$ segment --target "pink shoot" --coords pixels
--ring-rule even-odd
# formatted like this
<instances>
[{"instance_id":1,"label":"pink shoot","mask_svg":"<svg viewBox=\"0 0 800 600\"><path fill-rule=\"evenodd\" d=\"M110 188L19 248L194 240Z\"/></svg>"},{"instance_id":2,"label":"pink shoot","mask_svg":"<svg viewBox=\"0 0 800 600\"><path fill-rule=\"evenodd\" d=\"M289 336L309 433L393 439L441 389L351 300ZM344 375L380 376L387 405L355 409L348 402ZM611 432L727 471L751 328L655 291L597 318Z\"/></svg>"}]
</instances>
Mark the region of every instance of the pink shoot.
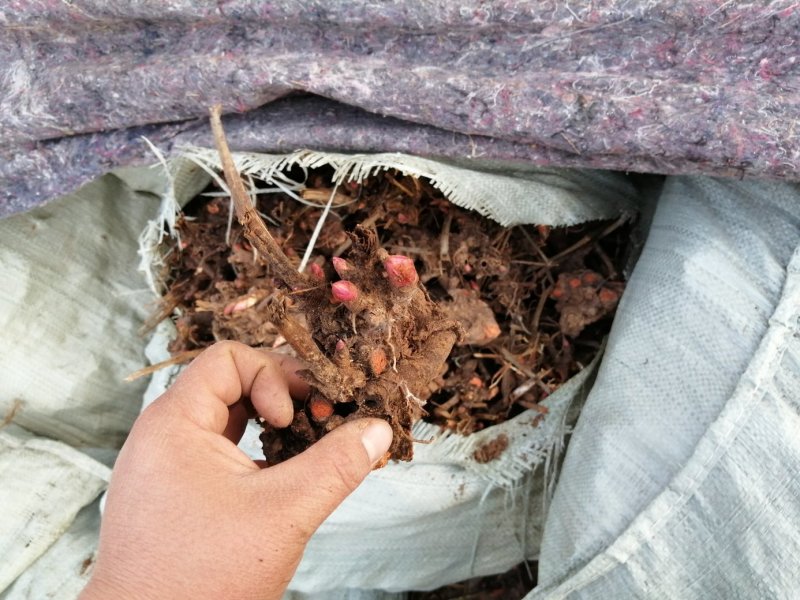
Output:
<instances>
[{"instance_id":1,"label":"pink shoot","mask_svg":"<svg viewBox=\"0 0 800 600\"><path fill-rule=\"evenodd\" d=\"M308 265L309 273L313 279L320 281L325 281L325 276L324 271L320 265L316 263L311 263Z\"/></svg>"},{"instance_id":2,"label":"pink shoot","mask_svg":"<svg viewBox=\"0 0 800 600\"><path fill-rule=\"evenodd\" d=\"M334 257L331 259L334 268L338 275L343 279L347 279L349 274L352 273L352 265L345 260L339 257Z\"/></svg>"},{"instance_id":3,"label":"pink shoot","mask_svg":"<svg viewBox=\"0 0 800 600\"><path fill-rule=\"evenodd\" d=\"M357 287L350 281L342 280L332 284L331 289L333 300L347 305L355 302L359 297L359 292Z\"/></svg>"},{"instance_id":4,"label":"pink shoot","mask_svg":"<svg viewBox=\"0 0 800 600\"><path fill-rule=\"evenodd\" d=\"M416 284L419 280L419 278L412 259L401 255L391 255L385 260L383 264L387 274L390 285L396 288L407 288Z\"/></svg>"}]
</instances>

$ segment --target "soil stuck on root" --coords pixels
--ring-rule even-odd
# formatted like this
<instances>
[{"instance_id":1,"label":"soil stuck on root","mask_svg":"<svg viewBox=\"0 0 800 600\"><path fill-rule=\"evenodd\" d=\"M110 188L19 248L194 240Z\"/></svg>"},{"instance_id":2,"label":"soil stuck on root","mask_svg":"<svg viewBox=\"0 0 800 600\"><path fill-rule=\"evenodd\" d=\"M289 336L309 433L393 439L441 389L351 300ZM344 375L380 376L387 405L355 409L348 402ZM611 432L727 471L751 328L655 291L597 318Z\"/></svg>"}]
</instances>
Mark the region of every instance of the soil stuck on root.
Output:
<instances>
[{"instance_id":1,"label":"soil stuck on root","mask_svg":"<svg viewBox=\"0 0 800 600\"><path fill-rule=\"evenodd\" d=\"M332 210L314 246L314 255L303 274L296 270L333 188L330 169L311 170L301 193L308 206L280 193L259 194L254 208L234 167L218 123L215 132L240 225L234 222L227 239L230 199L200 196L186 207L187 217L179 220L180 247L165 251L168 289L152 324L173 314L179 335L170 346L175 363L218 340L233 339L254 346L278 348L288 343L309 368L303 374L312 387L311 397L296 401L294 423L285 430L266 427L262 440L267 461L274 464L296 454L344 421L367 416L386 419L395 430L390 458L407 461L412 455L411 426L419 417L465 435L505 420L529 408L546 413L540 402L595 357L624 287L621 274L630 228L624 219L560 228L530 226L506 228L453 205L426 181L386 170L360 184L348 183L337 187Z\"/></svg>"}]
</instances>

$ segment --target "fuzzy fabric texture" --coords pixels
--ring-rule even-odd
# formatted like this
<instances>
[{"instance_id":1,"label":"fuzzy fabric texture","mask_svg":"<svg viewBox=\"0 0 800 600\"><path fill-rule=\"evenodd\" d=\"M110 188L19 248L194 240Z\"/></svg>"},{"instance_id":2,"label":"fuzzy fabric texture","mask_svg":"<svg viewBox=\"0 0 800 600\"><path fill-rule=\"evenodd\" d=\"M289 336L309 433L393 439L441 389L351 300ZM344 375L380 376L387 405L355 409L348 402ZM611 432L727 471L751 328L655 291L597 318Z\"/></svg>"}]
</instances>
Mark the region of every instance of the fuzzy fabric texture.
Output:
<instances>
[{"instance_id":1,"label":"fuzzy fabric texture","mask_svg":"<svg viewBox=\"0 0 800 600\"><path fill-rule=\"evenodd\" d=\"M491 159L568 167L577 166L630 171L796 179L800 166L800 145L796 131L800 87L797 40L800 23L800 5L793 1L735 2L718 0L551 2L508 0L354 2L347 0L262 1L236 0L134 0L122 3L105 0L11 0L0 9L0 216L20 211L67 193L112 168L155 160L139 137L146 136L165 153L182 144L211 145L207 107L220 101L229 115L225 125L233 149L280 153L305 148L357 152L399 151L426 156Z\"/></svg>"}]
</instances>

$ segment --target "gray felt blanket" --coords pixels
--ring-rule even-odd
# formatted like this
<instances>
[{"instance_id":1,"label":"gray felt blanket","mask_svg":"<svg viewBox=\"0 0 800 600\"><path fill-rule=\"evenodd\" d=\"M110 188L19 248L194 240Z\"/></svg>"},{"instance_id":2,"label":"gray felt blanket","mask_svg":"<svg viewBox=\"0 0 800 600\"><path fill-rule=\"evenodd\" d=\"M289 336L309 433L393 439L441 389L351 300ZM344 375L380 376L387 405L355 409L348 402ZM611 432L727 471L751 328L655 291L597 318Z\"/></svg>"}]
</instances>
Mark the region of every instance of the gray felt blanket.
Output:
<instances>
[{"instance_id":1,"label":"gray felt blanket","mask_svg":"<svg viewBox=\"0 0 800 600\"><path fill-rule=\"evenodd\" d=\"M0 8L0 216L17 212L65 194L113 167L153 162L142 135L166 152L181 144L211 145L206 112L215 101L224 104L231 146L239 150L280 152L306 148L362 152L400 151L425 156L490 159L562 166L579 166L630 171L797 179L800 153L796 131L800 93L797 32L800 27L800 7L794 1L733 2L720 0L555 2L500 0L354 2L345 0L252 1L247 0L13 0Z\"/></svg>"}]
</instances>

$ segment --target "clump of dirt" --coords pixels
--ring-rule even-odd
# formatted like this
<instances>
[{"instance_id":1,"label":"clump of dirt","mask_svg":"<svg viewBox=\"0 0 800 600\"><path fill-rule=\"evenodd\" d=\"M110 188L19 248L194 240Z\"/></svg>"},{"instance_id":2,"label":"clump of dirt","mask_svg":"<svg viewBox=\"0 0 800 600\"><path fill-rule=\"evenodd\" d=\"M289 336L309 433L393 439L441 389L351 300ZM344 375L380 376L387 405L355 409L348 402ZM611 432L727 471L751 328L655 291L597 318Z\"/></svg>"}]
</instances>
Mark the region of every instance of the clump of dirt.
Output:
<instances>
[{"instance_id":1,"label":"clump of dirt","mask_svg":"<svg viewBox=\"0 0 800 600\"><path fill-rule=\"evenodd\" d=\"M550 297L557 300L556 307L560 314L559 323L561 330L565 335L573 337L578 336L587 325L593 323L614 311L624 288L624 284L620 282L604 281L598 273L587 270L560 274Z\"/></svg>"},{"instance_id":2,"label":"clump of dirt","mask_svg":"<svg viewBox=\"0 0 800 600\"><path fill-rule=\"evenodd\" d=\"M485 464L493 461L499 458L508 447L509 441L507 434L501 433L501 434L479 446L472 455L476 463Z\"/></svg>"},{"instance_id":3,"label":"clump of dirt","mask_svg":"<svg viewBox=\"0 0 800 600\"><path fill-rule=\"evenodd\" d=\"M599 349L624 286L621 274L630 227L626 219L559 228L532 226L506 228L453 205L427 181L387 170L361 182L333 186L329 168L308 172L300 203L285 194L260 193L254 208L236 171L217 123L225 174L241 223L229 224L229 198L201 196L190 204L179 224L180 245L165 252L168 290L152 323L174 314L178 333L170 348L174 363L188 359L216 340L233 339L258 347L283 348L288 343L309 366L305 376L315 391L295 405L296 420L285 431L266 428L262 439L267 460L275 463L297 453L346 420L368 415L386 419L396 431L391 458L411 458L410 427L419 417L466 435L531 409L546 413L540 402L592 360ZM314 255L302 274L297 268L330 196L334 206L314 244Z\"/></svg>"}]
</instances>

